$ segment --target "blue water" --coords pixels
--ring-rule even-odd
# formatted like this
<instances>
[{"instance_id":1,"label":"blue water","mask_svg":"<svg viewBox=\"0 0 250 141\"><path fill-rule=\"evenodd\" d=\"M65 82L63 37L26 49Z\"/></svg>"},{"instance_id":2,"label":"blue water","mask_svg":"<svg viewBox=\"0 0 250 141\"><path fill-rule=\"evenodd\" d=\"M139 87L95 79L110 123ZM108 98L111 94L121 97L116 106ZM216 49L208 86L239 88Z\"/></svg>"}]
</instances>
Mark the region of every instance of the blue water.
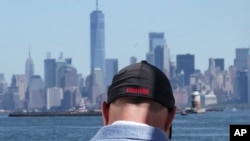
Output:
<instances>
[{"instance_id":1,"label":"blue water","mask_svg":"<svg viewBox=\"0 0 250 141\"><path fill-rule=\"evenodd\" d=\"M88 141L103 125L101 116L95 117L85 117L81 116L77 117L8 117L8 115L0 115L0 141ZM201 114L190 114L186 116L176 115L173 125L173 137L172 141L229 141L229 124L250 124L250 110L243 110L245 111L227 112L209 112Z\"/></svg>"}]
</instances>

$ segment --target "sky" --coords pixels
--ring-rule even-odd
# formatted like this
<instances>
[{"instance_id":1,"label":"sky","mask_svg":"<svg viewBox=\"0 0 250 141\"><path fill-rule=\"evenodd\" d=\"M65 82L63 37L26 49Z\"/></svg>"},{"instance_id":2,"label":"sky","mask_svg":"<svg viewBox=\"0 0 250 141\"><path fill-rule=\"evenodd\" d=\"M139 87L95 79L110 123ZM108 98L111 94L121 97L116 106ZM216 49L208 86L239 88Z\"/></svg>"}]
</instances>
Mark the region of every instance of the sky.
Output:
<instances>
[{"instance_id":1,"label":"sky","mask_svg":"<svg viewBox=\"0 0 250 141\"><path fill-rule=\"evenodd\" d=\"M118 58L119 64L119 69L129 64L129 58L133 56L137 57L137 61L144 60L149 48L149 41L148 36L149 32L164 32L168 47L170 48L170 58L174 62L177 54L195 54L195 68L204 71L208 68L208 58L225 58L225 68L233 64L235 56L235 48L250 48L250 0L180 0L176 1L170 0L99 0L99 4L98 9L102 11L105 15L105 38L106 58ZM63 52L64 58L72 58L72 65L85 77L89 74L90 70L90 13L96 9L96 0L0 0L0 73L4 73L6 81L10 82L12 74L25 74L25 62L28 58L29 49L35 66L35 73L43 77L44 73L44 61L47 51L51 53L52 58L58 59L60 52Z\"/></svg>"}]
</instances>

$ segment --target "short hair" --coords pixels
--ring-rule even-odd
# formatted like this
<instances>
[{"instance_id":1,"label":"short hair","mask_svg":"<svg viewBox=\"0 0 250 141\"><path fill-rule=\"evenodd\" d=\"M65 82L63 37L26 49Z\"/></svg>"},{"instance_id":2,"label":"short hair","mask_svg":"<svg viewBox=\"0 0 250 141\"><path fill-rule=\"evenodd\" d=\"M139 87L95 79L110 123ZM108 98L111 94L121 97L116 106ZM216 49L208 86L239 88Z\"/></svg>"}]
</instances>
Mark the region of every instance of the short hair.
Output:
<instances>
[{"instance_id":1,"label":"short hair","mask_svg":"<svg viewBox=\"0 0 250 141\"><path fill-rule=\"evenodd\" d=\"M113 103L114 105L119 106L119 105L124 106L122 105L126 103L136 105L140 106L138 105L145 103L151 104L150 105L150 106L149 110L153 112L158 112L164 109L168 109L169 113L170 111L170 109L151 99L138 97L124 96L125 97L121 97L112 102L111 104Z\"/></svg>"}]
</instances>

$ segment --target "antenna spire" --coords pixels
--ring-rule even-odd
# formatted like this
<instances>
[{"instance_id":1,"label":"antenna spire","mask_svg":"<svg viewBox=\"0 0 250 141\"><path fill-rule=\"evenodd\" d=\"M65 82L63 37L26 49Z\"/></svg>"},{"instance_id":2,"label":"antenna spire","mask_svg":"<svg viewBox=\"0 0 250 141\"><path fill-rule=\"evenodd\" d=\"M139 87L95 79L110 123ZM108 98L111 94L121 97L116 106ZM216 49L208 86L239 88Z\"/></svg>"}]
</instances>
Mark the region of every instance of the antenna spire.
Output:
<instances>
[{"instance_id":1,"label":"antenna spire","mask_svg":"<svg viewBox=\"0 0 250 141\"><path fill-rule=\"evenodd\" d=\"M29 54L29 58L31 58L30 47L29 45L29 52L28 52Z\"/></svg>"},{"instance_id":2,"label":"antenna spire","mask_svg":"<svg viewBox=\"0 0 250 141\"><path fill-rule=\"evenodd\" d=\"M98 0L96 0L96 11L98 11Z\"/></svg>"}]
</instances>

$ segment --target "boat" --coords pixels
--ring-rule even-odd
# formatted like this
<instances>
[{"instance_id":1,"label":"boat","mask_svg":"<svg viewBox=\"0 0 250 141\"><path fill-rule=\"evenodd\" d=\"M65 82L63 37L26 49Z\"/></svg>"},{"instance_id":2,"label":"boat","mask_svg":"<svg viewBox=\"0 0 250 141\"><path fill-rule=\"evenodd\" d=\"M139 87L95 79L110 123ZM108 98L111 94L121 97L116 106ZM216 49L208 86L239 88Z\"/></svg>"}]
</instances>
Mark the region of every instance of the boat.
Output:
<instances>
[{"instance_id":1,"label":"boat","mask_svg":"<svg viewBox=\"0 0 250 141\"><path fill-rule=\"evenodd\" d=\"M234 107L230 110L234 112L237 111L237 108Z\"/></svg>"},{"instance_id":2,"label":"boat","mask_svg":"<svg viewBox=\"0 0 250 141\"><path fill-rule=\"evenodd\" d=\"M199 113L205 113L206 111L206 109L202 108L187 108L186 111L188 113L198 114Z\"/></svg>"},{"instance_id":3,"label":"boat","mask_svg":"<svg viewBox=\"0 0 250 141\"><path fill-rule=\"evenodd\" d=\"M185 116L189 114L185 111L182 111L181 114L183 116Z\"/></svg>"}]
</instances>

